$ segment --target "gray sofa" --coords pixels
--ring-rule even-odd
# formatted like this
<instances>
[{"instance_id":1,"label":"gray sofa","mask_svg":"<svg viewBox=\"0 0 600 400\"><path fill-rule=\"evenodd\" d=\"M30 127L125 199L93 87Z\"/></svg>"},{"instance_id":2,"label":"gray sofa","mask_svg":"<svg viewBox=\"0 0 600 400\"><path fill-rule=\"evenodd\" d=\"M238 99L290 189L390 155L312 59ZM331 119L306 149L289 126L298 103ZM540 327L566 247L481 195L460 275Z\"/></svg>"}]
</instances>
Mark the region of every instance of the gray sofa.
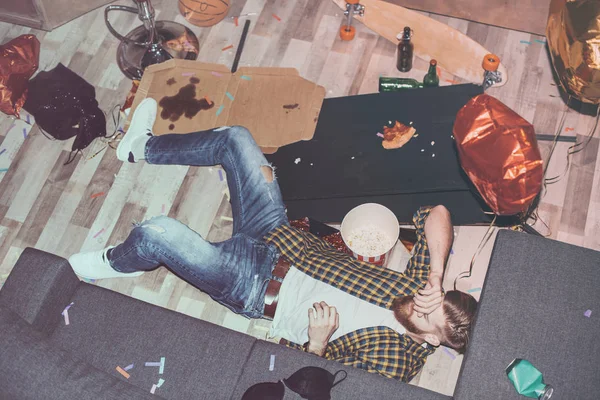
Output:
<instances>
[{"instance_id":1,"label":"gray sofa","mask_svg":"<svg viewBox=\"0 0 600 400\"><path fill-rule=\"evenodd\" d=\"M242 334L79 281L64 258L29 248L22 254L0 293L0 399L239 399L247 388L258 382L272 382L288 377L303 366L320 366L332 372L342 369L348 372L347 380L332 389L332 399L389 399L434 400L451 398L424 389L356 369ZM465 358L453 399L520 399L506 378L504 368L515 358L526 358L543 371L546 381L555 387L555 397L562 399L597 399L600 370L596 365L600 350L598 340L600 309L600 253L521 233L503 231L498 234L475 325L471 343ZM159 374L158 367L144 367L145 361L156 362L165 357L164 374ZM115 371L116 366L124 367L134 363L128 380ZM69 326L65 325L60 312L71 302ZM165 383L152 395L149 388L163 378ZM274 371L268 371L272 354L276 357ZM583 315L588 308L594 311L589 319Z\"/></svg>"}]
</instances>

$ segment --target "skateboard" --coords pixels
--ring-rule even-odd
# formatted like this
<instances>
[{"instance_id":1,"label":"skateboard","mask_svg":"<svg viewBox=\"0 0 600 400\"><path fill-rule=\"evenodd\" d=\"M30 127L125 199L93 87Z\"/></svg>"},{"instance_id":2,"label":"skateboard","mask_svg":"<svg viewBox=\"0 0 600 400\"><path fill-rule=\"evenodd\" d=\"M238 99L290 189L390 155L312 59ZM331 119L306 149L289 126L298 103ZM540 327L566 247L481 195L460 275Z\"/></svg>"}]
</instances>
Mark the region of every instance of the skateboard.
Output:
<instances>
[{"instance_id":1,"label":"skateboard","mask_svg":"<svg viewBox=\"0 0 600 400\"><path fill-rule=\"evenodd\" d=\"M456 29L403 7L380 0L331 0L345 12L346 19L340 30L340 37L344 40L353 40L356 29L352 24L352 18L356 19L375 32L395 44L400 41L396 38L405 26L409 26L413 32L414 55L427 61L436 59L440 67L455 76L473 83L496 87L504 85L508 78L507 70L497 57L491 54L481 45ZM491 64L490 59L494 60Z\"/></svg>"}]
</instances>

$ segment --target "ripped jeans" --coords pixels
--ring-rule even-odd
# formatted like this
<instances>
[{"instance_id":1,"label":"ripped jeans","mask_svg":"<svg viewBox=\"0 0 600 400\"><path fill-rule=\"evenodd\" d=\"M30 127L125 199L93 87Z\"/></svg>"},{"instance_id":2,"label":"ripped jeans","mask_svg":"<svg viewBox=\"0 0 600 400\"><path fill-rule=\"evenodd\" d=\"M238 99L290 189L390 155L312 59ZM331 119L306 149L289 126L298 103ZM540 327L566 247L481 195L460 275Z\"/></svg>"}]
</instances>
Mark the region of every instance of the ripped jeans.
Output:
<instances>
[{"instance_id":1,"label":"ripped jeans","mask_svg":"<svg viewBox=\"0 0 600 400\"><path fill-rule=\"evenodd\" d=\"M242 127L234 126L187 134L173 134L151 137L145 146L145 159L149 164L206 166L221 165L226 172L233 215L233 233L231 238L223 242L210 243L184 224L172 218L161 216L150 219L135 227L125 241L110 251L109 262L114 269L121 272L148 271L163 265L234 312L253 318L263 317L266 286L279 255L276 248L263 242L262 238L271 230L288 222L279 187L276 181L273 169L267 161L248 130ZM197 206L201 207L202 202L199 198Z\"/></svg>"}]
</instances>

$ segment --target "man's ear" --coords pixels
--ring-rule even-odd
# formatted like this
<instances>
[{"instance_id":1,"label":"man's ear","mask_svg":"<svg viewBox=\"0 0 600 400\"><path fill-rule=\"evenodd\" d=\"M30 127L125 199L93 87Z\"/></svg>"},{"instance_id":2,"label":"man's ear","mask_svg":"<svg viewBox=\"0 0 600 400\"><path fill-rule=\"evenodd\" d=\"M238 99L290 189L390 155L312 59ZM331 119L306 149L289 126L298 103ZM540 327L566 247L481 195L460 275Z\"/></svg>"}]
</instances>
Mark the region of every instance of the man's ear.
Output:
<instances>
[{"instance_id":1,"label":"man's ear","mask_svg":"<svg viewBox=\"0 0 600 400\"><path fill-rule=\"evenodd\" d=\"M440 344L440 340L438 336L434 334L428 333L429 334L425 334L424 337L423 337L426 342L435 347L439 346Z\"/></svg>"}]
</instances>

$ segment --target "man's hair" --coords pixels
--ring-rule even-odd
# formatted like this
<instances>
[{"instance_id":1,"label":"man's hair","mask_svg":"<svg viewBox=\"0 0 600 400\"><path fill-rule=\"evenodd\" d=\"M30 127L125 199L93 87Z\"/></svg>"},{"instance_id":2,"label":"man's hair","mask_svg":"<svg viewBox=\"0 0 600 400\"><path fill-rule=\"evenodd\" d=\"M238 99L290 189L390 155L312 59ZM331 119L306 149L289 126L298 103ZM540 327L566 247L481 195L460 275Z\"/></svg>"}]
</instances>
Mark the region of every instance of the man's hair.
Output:
<instances>
[{"instance_id":1,"label":"man's hair","mask_svg":"<svg viewBox=\"0 0 600 400\"><path fill-rule=\"evenodd\" d=\"M473 296L460 291L453 290L446 292L443 304L443 312L446 318L446 324L442 331L442 335L441 344L454 349L461 354L465 352L470 339L471 326L474 319L477 303Z\"/></svg>"}]
</instances>

